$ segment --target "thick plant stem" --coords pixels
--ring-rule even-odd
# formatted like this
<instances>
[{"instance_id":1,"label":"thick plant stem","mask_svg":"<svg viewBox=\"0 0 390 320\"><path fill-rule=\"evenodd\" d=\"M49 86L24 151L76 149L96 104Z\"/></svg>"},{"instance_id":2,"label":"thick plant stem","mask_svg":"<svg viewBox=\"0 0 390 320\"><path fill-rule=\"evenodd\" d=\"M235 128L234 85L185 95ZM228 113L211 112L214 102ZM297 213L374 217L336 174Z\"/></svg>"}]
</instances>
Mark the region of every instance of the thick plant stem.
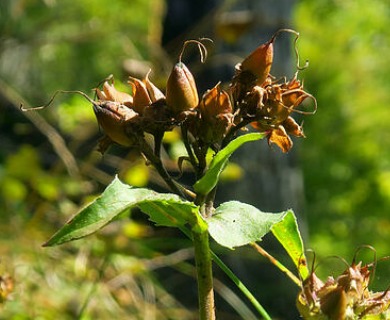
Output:
<instances>
[{"instance_id":1,"label":"thick plant stem","mask_svg":"<svg viewBox=\"0 0 390 320\"><path fill-rule=\"evenodd\" d=\"M192 232L194 245L197 276L198 287L199 309L199 320L215 320L214 292L213 289L212 264L211 255L209 245L209 238L207 229L205 230L197 230Z\"/></svg>"}]
</instances>

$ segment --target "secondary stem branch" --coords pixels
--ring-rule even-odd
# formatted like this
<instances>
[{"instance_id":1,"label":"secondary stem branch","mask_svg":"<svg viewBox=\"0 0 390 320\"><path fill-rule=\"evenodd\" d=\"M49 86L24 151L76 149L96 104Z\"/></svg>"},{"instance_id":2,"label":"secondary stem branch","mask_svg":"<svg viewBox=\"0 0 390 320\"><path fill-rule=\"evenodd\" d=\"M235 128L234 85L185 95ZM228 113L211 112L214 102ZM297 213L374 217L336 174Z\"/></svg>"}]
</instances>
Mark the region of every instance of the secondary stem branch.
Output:
<instances>
[{"instance_id":1,"label":"secondary stem branch","mask_svg":"<svg viewBox=\"0 0 390 320\"><path fill-rule=\"evenodd\" d=\"M175 182L166 170L160 158L161 157L156 156L154 152L151 148L146 142L141 139L139 142L141 152L145 155L145 156L153 165L163 179L172 191L184 198L186 197L180 188Z\"/></svg>"}]
</instances>

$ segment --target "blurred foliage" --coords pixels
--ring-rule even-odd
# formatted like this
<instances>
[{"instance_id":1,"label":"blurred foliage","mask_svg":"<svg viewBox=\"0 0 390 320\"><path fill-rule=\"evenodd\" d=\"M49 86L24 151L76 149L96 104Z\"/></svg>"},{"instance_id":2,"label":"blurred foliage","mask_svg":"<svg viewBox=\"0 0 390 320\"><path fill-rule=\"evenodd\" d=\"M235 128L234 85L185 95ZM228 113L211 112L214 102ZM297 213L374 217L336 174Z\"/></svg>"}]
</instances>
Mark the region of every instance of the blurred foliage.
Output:
<instances>
[{"instance_id":1,"label":"blurred foliage","mask_svg":"<svg viewBox=\"0 0 390 320\"><path fill-rule=\"evenodd\" d=\"M193 313L174 298L154 274L154 270L168 267L179 268L185 277L192 277L193 268L185 260L191 259L193 253L187 250L188 243L174 238L163 230L159 235L142 219L135 217L86 241L48 250L41 247L51 234L83 204L91 200L117 172L128 182L140 186L153 179L143 161L133 162L138 155L114 147L110 154L103 157L96 152L98 129L91 105L78 95L60 96L53 105L40 113L21 114L19 107L20 102L32 105L45 103L56 90L81 90L92 96L91 89L110 74L125 79L129 71L126 62L129 57L133 58L133 65L141 67L141 72L148 69L146 61L161 60L162 49L157 49L163 11L162 1L117 1L104 4L98 0L79 1L33 0L5 0L0 2L0 136L2 147L0 151L0 276L3 282L12 278L13 292L7 292L7 301L0 300L0 319L109 319L113 318L130 319L194 319ZM59 146L62 142L70 152L77 169L69 176L68 157ZM52 133L64 138L64 142L58 140ZM156 71L163 70L163 62Z\"/></svg>"},{"instance_id":2,"label":"blurred foliage","mask_svg":"<svg viewBox=\"0 0 390 320\"><path fill-rule=\"evenodd\" d=\"M130 9L128 1L120 0L106 5L100 0L79 1L75 2L68 0L63 1L51 0L1 1L0 8L1 56L2 76L14 85L23 86L23 93L29 92L34 99L42 99L42 93L50 93L60 88L67 89L89 90L92 83L97 83L106 76L112 73L119 75L121 70L121 63L128 57L148 60L150 56L150 47L153 37L159 37L158 32L161 10L161 1L155 0L146 2L139 0L132 1Z\"/></svg>"},{"instance_id":3,"label":"blurred foliage","mask_svg":"<svg viewBox=\"0 0 390 320\"><path fill-rule=\"evenodd\" d=\"M295 13L295 23L302 36L299 43L301 57L310 59L310 67L303 75L307 88L317 98L319 107L316 116L305 121L305 132L308 138L301 146L302 166L304 171L310 239L310 245L320 256L339 255L351 260L357 246L370 243L376 250L379 257L389 255L390 231L389 207L390 203L390 133L388 129L390 121L390 75L389 71L390 59L390 2L382 0L334 1L323 0L313 1L303 0L298 2ZM390 267L388 262L382 262L386 265L388 280L390 275ZM384 281L382 287L390 284Z\"/></svg>"}]
</instances>

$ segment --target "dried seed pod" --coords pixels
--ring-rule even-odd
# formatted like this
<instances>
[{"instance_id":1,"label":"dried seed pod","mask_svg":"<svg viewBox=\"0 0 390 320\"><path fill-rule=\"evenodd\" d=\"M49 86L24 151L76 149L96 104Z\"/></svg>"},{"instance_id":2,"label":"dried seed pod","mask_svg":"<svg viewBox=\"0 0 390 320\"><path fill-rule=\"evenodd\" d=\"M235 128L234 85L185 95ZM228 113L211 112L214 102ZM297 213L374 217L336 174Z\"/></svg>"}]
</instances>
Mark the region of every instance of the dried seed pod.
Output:
<instances>
[{"instance_id":1,"label":"dried seed pod","mask_svg":"<svg viewBox=\"0 0 390 320\"><path fill-rule=\"evenodd\" d=\"M95 103L93 106L94 111L99 124L109 138L116 143L125 146L130 146L134 144L135 140L128 131L127 125L130 121L134 121L138 117L138 113L122 104L115 102L109 101L99 104Z\"/></svg>"},{"instance_id":2,"label":"dried seed pod","mask_svg":"<svg viewBox=\"0 0 390 320\"><path fill-rule=\"evenodd\" d=\"M182 49L179 55L179 62L176 63L167 81L166 96L166 102L168 106L175 114L195 108L199 104L199 99L195 80L192 74L182 61L182 56L187 45L193 43L197 45L200 53L202 63L204 62L207 56L207 50L205 46L201 41L204 40L212 41L210 39L204 38L199 41L195 40L189 40L184 42Z\"/></svg>"},{"instance_id":3,"label":"dried seed pod","mask_svg":"<svg viewBox=\"0 0 390 320\"><path fill-rule=\"evenodd\" d=\"M283 123L283 126L289 134L290 134L297 137L305 137L302 126L298 124L297 123L292 117L288 117Z\"/></svg>"},{"instance_id":4,"label":"dried seed pod","mask_svg":"<svg viewBox=\"0 0 390 320\"><path fill-rule=\"evenodd\" d=\"M269 41L261 45L254 50L249 56L245 58L240 67L242 71L248 71L255 75L257 79L257 83L260 85L266 80L270 72L272 66L273 58L273 42L276 36L273 36Z\"/></svg>"},{"instance_id":5,"label":"dried seed pod","mask_svg":"<svg viewBox=\"0 0 390 320\"><path fill-rule=\"evenodd\" d=\"M286 153L292 148L293 144L292 140L291 139L282 125L281 125L271 130L270 130L267 136L268 142L269 144L273 143L277 145L284 153Z\"/></svg>"},{"instance_id":6,"label":"dried seed pod","mask_svg":"<svg viewBox=\"0 0 390 320\"><path fill-rule=\"evenodd\" d=\"M179 113L196 107L199 103L199 99L196 85L195 80L192 74L183 62L178 62L174 67L167 81L166 96L166 100L167 104L171 110L175 113Z\"/></svg>"}]
</instances>

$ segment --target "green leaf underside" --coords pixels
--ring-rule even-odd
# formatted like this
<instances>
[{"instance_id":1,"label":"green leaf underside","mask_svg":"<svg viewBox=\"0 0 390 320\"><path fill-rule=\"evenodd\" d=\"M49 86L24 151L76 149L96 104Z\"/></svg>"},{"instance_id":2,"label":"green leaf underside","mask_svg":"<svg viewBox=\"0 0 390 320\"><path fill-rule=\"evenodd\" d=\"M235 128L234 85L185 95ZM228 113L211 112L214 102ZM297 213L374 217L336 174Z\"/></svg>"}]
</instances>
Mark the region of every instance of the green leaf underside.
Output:
<instances>
[{"instance_id":1,"label":"green leaf underside","mask_svg":"<svg viewBox=\"0 0 390 320\"><path fill-rule=\"evenodd\" d=\"M163 194L144 188L135 188L123 183L116 177L112 182L98 198L84 208L47 241L43 246L52 246L57 245L84 237L97 231L103 227L123 212L137 205L144 213L149 214L150 220L161 226L176 227L183 226L188 223L193 226L199 224L200 215L198 213L198 208L194 203L182 200L179 196L172 194Z\"/></svg>"},{"instance_id":2,"label":"green leaf underside","mask_svg":"<svg viewBox=\"0 0 390 320\"><path fill-rule=\"evenodd\" d=\"M224 148L219 152L217 153L211 162L209 168L203 177L197 181L194 185L194 189L197 193L205 195L209 193L216 185L218 181L220 175L224 169L230 157L234 151L240 147L244 143L261 139L265 136L261 133L250 133L238 137L232 141Z\"/></svg>"},{"instance_id":3,"label":"green leaf underside","mask_svg":"<svg viewBox=\"0 0 390 320\"><path fill-rule=\"evenodd\" d=\"M285 215L282 220L276 223L271 227L271 231L289 255L292 260L297 268L302 279L306 279L309 274L306 257L305 258L304 246L299 230L296 217L293 212L294 211L289 210Z\"/></svg>"},{"instance_id":4,"label":"green leaf underside","mask_svg":"<svg viewBox=\"0 0 390 320\"><path fill-rule=\"evenodd\" d=\"M267 213L263 212L251 205L235 201L222 203L216 210L212 217L207 220L209 228L209 232L213 239L221 245L231 249L235 247L243 246L261 240L263 236L269 232L273 225L283 220L287 212L275 213Z\"/></svg>"}]
</instances>

